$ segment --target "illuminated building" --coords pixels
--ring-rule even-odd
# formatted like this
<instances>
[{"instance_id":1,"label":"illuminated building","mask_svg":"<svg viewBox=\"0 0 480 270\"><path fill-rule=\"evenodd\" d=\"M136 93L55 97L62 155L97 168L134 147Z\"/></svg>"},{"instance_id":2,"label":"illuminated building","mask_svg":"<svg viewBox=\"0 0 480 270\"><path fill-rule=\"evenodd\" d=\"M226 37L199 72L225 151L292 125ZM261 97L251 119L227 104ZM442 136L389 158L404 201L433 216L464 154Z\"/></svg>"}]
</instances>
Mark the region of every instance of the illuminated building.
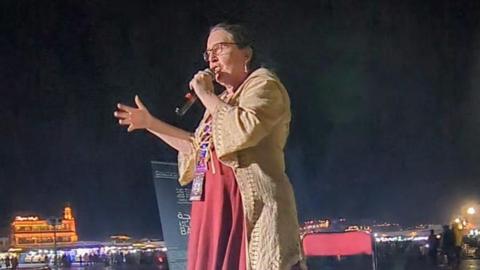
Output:
<instances>
[{"instance_id":1,"label":"illuminated building","mask_svg":"<svg viewBox=\"0 0 480 270\"><path fill-rule=\"evenodd\" d=\"M110 235L110 240L111 238L114 243L127 243L131 241L131 237L130 237L126 235L112 235L111 237Z\"/></svg>"},{"instance_id":2,"label":"illuminated building","mask_svg":"<svg viewBox=\"0 0 480 270\"><path fill-rule=\"evenodd\" d=\"M21 216L17 216L11 225L11 246L15 248L30 248L44 246L53 246L54 244L61 245L74 243L78 241L78 236L76 232L75 220L70 207L65 207L63 217L55 226L46 219L41 219L37 216L29 216L25 217ZM55 236L56 243L53 241Z\"/></svg>"},{"instance_id":3,"label":"illuminated building","mask_svg":"<svg viewBox=\"0 0 480 270\"><path fill-rule=\"evenodd\" d=\"M308 233L314 233L322 231L329 228L331 224L331 221L327 219L323 220L312 220L304 222L304 223L300 228L300 235L302 236Z\"/></svg>"},{"instance_id":4,"label":"illuminated building","mask_svg":"<svg viewBox=\"0 0 480 270\"><path fill-rule=\"evenodd\" d=\"M372 230L370 226L364 225L352 225L348 226L345 230L346 232L351 231L362 231L371 232Z\"/></svg>"}]
</instances>

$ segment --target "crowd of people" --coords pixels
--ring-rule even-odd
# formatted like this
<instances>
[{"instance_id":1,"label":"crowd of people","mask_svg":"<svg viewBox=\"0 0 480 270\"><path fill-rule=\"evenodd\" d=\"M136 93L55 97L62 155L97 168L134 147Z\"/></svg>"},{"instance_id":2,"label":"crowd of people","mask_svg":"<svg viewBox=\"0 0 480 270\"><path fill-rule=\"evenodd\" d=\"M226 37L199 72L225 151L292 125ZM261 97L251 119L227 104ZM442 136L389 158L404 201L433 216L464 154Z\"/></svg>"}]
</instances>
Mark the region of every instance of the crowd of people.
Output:
<instances>
[{"instance_id":1,"label":"crowd of people","mask_svg":"<svg viewBox=\"0 0 480 270\"><path fill-rule=\"evenodd\" d=\"M100 253L87 253L79 255L65 254L67 253L57 256L56 262L53 256L45 255L39 263L43 263L47 267L57 265L63 269L72 267L73 264L86 267L91 266L99 266L128 265L167 265L167 260L166 253L161 251L153 251L151 252L142 251L134 253L130 252ZM8 256L4 258L0 258L0 269L16 269L19 265L19 258L16 256Z\"/></svg>"},{"instance_id":2,"label":"crowd of people","mask_svg":"<svg viewBox=\"0 0 480 270\"><path fill-rule=\"evenodd\" d=\"M440 266L447 266L451 269L457 269L460 265L462 258L462 249L464 234L457 224L443 225L443 232L437 235L432 229L426 243L423 241L411 241L399 242L377 243L377 261L379 265L379 269L390 269L395 265L402 265L406 267L400 269L436 269Z\"/></svg>"},{"instance_id":3,"label":"crowd of people","mask_svg":"<svg viewBox=\"0 0 480 270\"><path fill-rule=\"evenodd\" d=\"M454 267L459 267L461 260L462 247L464 236L462 230L459 226L460 225L455 223L450 226L448 225L443 225L443 231L441 237L437 237L437 236L432 229L428 238L428 254L429 262L431 266L435 267L439 264L445 264Z\"/></svg>"},{"instance_id":4,"label":"crowd of people","mask_svg":"<svg viewBox=\"0 0 480 270\"><path fill-rule=\"evenodd\" d=\"M141 264L154 264L164 262L166 261L166 254L163 252L157 251L155 252L138 252L134 253L128 252L120 252L105 254L107 253L86 253L82 255L74 256L69 256L64 254L59 261L59 264L64 267L70 267L74 262L81 266L85 266L102 265L106 266L126 264L130 265Z\"/></svg>"},{"instance_id":5,"label":"crowd of people","mask_svg":"<svg viewBox=\"0 0 480 270\"><path fill-rule=\"evenodd\" d=\"M6 269L17 269L19 262L17 257L15 256L7 256L7 257L0 259L0 267L1 269L4 265Z\"/></svg>"}]
</instances>

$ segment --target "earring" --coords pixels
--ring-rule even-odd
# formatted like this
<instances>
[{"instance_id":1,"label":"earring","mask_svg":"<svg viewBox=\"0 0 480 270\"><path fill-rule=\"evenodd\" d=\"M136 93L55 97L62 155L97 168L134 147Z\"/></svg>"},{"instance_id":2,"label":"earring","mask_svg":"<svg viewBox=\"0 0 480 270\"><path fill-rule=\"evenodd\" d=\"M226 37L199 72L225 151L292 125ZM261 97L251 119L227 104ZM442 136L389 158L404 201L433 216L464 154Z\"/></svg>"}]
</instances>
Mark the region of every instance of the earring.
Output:
<instances>
[{"instance_id":1,"label":"earring","mask_svg":"<svg viewBox=\"0 0 480 270\"><path fill-rule=\"evenodd\" d=\"M244 68L245 73L248 73L248 67L247 63L245 63Z\"/></svg>"}]
</instances>

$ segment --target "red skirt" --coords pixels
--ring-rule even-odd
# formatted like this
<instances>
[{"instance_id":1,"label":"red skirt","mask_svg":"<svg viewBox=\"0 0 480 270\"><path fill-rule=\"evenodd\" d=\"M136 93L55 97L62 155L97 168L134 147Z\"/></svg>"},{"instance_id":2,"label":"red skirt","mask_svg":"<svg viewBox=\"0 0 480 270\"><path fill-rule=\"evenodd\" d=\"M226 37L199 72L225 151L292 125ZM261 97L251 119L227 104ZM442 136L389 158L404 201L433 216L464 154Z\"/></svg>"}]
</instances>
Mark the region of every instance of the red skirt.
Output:
<instances>
[{"instance_id":1,"label":"red skirt","mask_svg":"<svg viewBox=\"0 0 480 270\"><path fill-rule=\"evenodd\" d=\"M212 158L215 172L214 174L210 163L205 177L203 201L193 201L191 210L190 233L188 247L188 270L246 270L246 236L245 223L241 197L233 171L230 167L223 165L218 159L213 151Z\"/></svg>"}]
</instances>

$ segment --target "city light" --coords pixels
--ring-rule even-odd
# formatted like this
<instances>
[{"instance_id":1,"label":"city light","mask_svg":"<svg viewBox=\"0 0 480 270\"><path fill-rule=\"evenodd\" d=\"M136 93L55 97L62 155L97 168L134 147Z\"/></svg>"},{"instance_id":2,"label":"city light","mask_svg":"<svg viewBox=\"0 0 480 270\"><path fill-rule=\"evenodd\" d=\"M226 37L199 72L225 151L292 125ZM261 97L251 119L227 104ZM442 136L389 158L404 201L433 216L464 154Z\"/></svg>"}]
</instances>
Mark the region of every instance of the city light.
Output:
<instances>
[{"instance_id":1,"label":"city light","mask_svg":"<svg viewBox=\"0 0 480 270\"><path fill-rule=\"evenodd\" d=\"M474 215L476 213L476 209L473 207L469 207L467 210L467 214L472 215Z\"/></svg>"},{"instance_id":2,"label":"city light","mask_svg":"<svg viewBox=\"0 0 480 270\"><path fill-rule=\"evenodd\" d=\"M15 217L15 220L18 221L36 221L40 219L36 216L30 216L26 217L19 216Z\"/></svg>"}]
</instances>

